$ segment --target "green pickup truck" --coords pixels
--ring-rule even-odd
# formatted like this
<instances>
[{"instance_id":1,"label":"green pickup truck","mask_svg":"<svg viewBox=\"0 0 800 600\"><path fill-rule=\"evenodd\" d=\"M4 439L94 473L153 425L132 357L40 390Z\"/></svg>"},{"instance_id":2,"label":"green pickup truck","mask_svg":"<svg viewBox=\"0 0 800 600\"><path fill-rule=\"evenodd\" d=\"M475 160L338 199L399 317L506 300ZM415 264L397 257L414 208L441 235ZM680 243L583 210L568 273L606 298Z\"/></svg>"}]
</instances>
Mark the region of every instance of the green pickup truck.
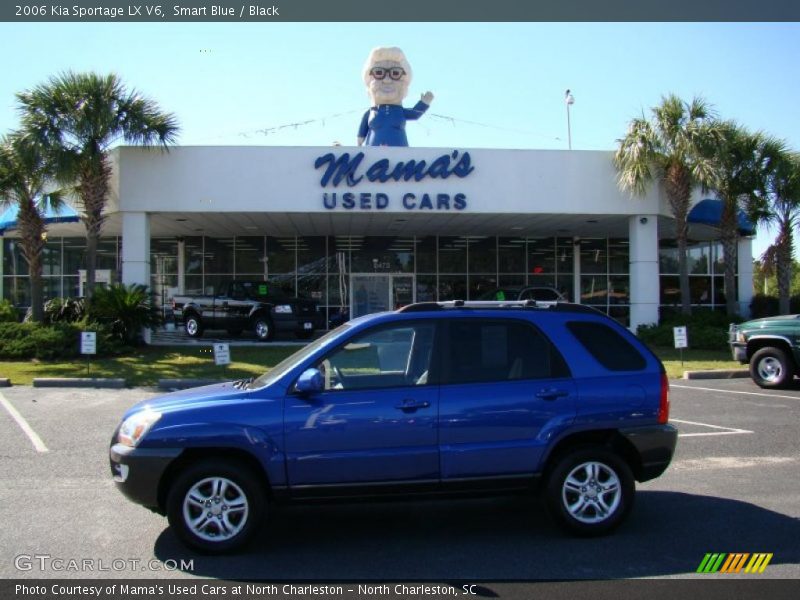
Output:
<instances>
[{"instance_id":1,"label":"green pickup truck","mask_svg":"<svg viewBox=\"0 0 800 600\"><path fill-rule=\"evenodd\" d=\"M784 315L753 320L739 324L731 324L729 330L729 341L734 359L744 364L748 364L753 381L762 388L783 388L791 385L795 375L800 372L800 315Z\"/></svg>"}]
</instances>

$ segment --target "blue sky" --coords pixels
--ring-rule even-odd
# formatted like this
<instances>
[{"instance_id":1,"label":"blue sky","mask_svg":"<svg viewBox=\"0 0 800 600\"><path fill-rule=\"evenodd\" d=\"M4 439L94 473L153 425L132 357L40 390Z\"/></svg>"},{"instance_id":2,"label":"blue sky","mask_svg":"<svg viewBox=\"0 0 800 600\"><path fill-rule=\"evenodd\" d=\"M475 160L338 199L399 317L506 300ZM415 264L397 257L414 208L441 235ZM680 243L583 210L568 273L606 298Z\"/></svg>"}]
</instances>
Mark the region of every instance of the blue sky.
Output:
<instances>
[{"instance_id":1,"label":"blue sky","mask_svg":"<svg viewBox=\"0 0 800 600\"><path fill-rule=\"evenodd\" d=\"M417 23L313 24L270 23L38 24L1 23L0 49L7 58L0 81L0 133L17 126L14 93L31 87L64 69L112 71L178 116L182 129L180 144L305 145L354 144L361 112L369 105L359 71L372 46L397 45L404 49L415 71L407 104L429 89L437 95L429 113L407 129L411 145L430 146L510 148L567 148L565 89L571 88L576 99L571 111L573 149L611 150L631 119L656 104L664 93L673 92L687 99L702 94L722 117L735 119L751 128L765 130L800 150L800 81L795 73L800 56L800 24L679 24ZM762 231L754 248L759 253L770 240ZM288 126L264 135L260 130Z\"/></svg>"}]
</instances>

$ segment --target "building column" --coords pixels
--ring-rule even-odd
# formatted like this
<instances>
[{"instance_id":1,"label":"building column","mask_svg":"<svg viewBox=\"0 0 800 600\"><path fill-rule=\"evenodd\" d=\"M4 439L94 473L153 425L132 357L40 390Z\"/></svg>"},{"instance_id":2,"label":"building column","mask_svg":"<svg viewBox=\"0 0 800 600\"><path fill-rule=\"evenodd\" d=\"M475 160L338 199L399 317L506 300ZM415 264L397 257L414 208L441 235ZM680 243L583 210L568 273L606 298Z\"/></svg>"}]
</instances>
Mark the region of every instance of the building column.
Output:
<instances>
[{"instance_id":1,"label":"building column","mask_svg":"<svg viewBox=\"0 0 800 600\"><path fill-rule=\"evenodd\" d=\"M122 212L122 283L126 285L139 284L151 287L150 274L150 218L147 213L139 212ZM144 328L143 333L144 340L148 345L151 341L151 332L150 328Z\"/></svg>"},{"instance_id":2,"label":"building column","mask_svg":"<svg viewBox=\"0 0 800 600\"><path fill-rule=\"evenodd\" d=\"M4 274L3 268L4 260L3 262L4 244L4 236L0 234L0 300L4 299Z\"/></svg>"},{"instance_id":3,"label":"building column","mask_svg":"<svg viewBox=\"0 0 800 600\"><path fill-rule=\"evenodd\" d=\"M660 290L657 215L636 215L629 218L630 288L630 329L635 333L639 325L657 323L659 319L659 310Z\"/></svg>"},{"instance_id":4,"label":"building column","mask_svg":"<svg viewBox=\"0 0 800 600\"><path fill-rule=\"evenodd\" d=\"M750 318L750 305L753 295L753 269L752 246L752 238L748 237L741 237L738 242L737 254L738 270L738 293L739 315L745 318Z\"/></svg>"},{"instance_id":5,"label":"building column","mask_svg":"<svg viewBox=\"0 0 800 600\"><path fill-rule=\"evenodd\" d=\"M177 240L177 262L178 278L177 280L178 294L181 295L185 294L185 247L186 245L184 237L179 237Z\"/></svg>"},{"instance_id":6,"label":"building column","mask_svg":"<svg viewBox=\"0 0 800 600\"><path fill-rule=\"evenodd\" d=\"M580 237L573 237L573 275L574 303L579 304L581 303L581 252Z\"/></svg>"},{"instance_id":7,"label":"building column","mask_svg":"<svg viewBox=\"0 0 800 600\"><path fill-rule=\"evenodd\" d=\"M150 275L150 218L147 213L139 212L122 212L122 283L127 285L136 284L151 286Z\"/></svg>"}]
</instances>

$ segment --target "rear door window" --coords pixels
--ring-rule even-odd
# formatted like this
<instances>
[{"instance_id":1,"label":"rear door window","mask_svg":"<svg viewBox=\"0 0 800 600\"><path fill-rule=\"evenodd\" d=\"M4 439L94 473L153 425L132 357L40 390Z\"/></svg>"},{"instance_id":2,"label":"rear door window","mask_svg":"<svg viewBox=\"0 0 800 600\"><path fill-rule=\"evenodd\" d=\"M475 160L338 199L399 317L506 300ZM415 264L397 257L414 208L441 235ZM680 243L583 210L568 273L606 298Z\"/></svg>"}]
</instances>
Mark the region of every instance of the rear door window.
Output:
<instances>
[{"instance_id":1,"label":"rear door window","mask_svg":"<svg viewBox=\"0 0 800 600\"><path fill-rule=\"evenodd\" d=\"M520 320L484 319L447 319L446 343L444 347L443 383L472 383L565 377L569 376L569 371L562 357L544 335L531 325Z\"/></svg>"}]
</instances>

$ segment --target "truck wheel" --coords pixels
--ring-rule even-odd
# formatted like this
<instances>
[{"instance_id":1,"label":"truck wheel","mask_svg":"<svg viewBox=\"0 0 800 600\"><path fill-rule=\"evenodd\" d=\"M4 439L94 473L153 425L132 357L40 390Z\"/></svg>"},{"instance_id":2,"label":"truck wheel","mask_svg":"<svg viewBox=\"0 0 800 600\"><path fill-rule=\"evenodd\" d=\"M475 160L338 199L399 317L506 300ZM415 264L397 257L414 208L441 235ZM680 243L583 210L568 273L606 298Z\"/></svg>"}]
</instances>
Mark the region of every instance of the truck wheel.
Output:
<instances>
[{"instance_id":1,"label":"truck wheel","mask_svg":"<svg viewBox=\"0 0 800 600\"><path fill-rule=\"evenodd\" d=\"M257 317L254 322L254 332L259 341L270 341L274 335L274 329L272 321L266 317Z\"/></svg>"},{"instance_id":2,"label":"truck wheel","mask_svg":"<svg viewBox=\"0 0 800 600\"><path fill-rule=\"evenodd\" d=\"M624 520L632 507L635 491L634 479L628 464L614 452L599 446L584 446L572 450L560 457L554 465L546 482L545 495L549 510L560 526L572 533L583 536L599 536L610 532Z\"/></svg>"},{"instance_id":3,"label":"truck wheel","mask_svg":"<svg viewBox=\"0 0 800 600\"><path fill-rule=\"evenodd\" d=\"M754 382L762 388L775 389L787 387L793 380L795 368L793 363L782 349L773 347L766 347L757 351L752 357L749 364L750 374Z\"/></svg>"},{"instance_id":4,"label":"truck wheel","mask_svg":"<svg viewBox=\"0 0 800 600\"><path fill-rule=\"evenodd\" d=\"M199 318L194 315L192 315L185 318L185 330L188 336L193 338L197 338L202 336L203 331L202 324Z\"/></svg>"},{"instance_id":5,"label":"truck wheel","mask_svg":"<svg viewBox=\"0 0 800 600\"><path fill-rule=\"evenodd\" d=\"M214 459L202 461L191 465L178 475L168 494L167 503L167 514L170 525L179 539L188 546L205 553L227 553L241 548L255 532L259 525L264 512L265 498L263 487L258 477L250 470L232 461Z\"/></svg>"}]
</instances>

